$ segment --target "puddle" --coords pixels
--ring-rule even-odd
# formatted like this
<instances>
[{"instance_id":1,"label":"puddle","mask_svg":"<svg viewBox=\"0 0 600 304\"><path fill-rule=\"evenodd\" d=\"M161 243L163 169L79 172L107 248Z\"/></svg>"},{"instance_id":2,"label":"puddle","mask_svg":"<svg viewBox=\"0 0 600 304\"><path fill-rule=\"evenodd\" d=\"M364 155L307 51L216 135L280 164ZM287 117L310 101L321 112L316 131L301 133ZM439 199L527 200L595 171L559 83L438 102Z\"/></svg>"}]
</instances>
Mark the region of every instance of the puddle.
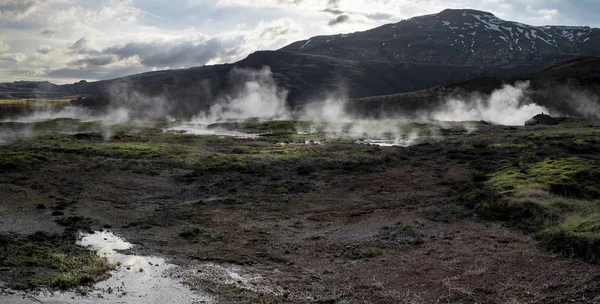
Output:
<instances>
[{"instance_id":1,"label":"puddle","mask_svg":"<svg viewBox=\"0 0 600 304\"><path fill-rule=\"evenodd\" d=\"M85 303L113 304L120 303L154 303L158 304L167 303L214 303L211 297L193 292L180 282L182 270L178 266L167 263L165 259L157 257L140 256L122 253L119 251L133 248L131 244L110 232L97 232L83 237L79 243L83 246L88 246L97 250L99 255L105 257L112 263L118 265L116 270L112 272L112 276L106 280L98 283L85 296L74 292L42 292L35 294L18 292L12 295L0 295L0 303L24 304L28 303L60 303L64 304Z\"/></svg>"},{"instance_id":2,"label":"puddle","mask_svg":"<svg viewBox=\"0 0 600 304\"><path fill-rule=\"evenodd\" d=\"M385 147L391 147L395 146L402 147L409 147L417 144L429 142L431 143L436 142L442 140L442 137L438 136L411 136L407 138L385 139L376 139L378 138L364 139L356 140L355 143L358 144L373 145Z\"/></svg>"},{"instance_id":3,"label":"puddle","mask_svg":"<svg viewBox=\"0 0 600 304\"><path fill-rule=\"evenodd\" d=\"M397 139L390 140L384 139L366 139L362 140L358 140L354 143L360 144L371 145L386 147L398 146L403 147L408 147L415 144L417 140L413 139L405 139L407 140Z\"/></svg>"},{"instance_id":4,"label":"puddle","mask_svg":"<svg viewBox=\"0 0 600 304\"><path fill-rule=\"evenodd\" d=\"M199 124L188 123L177 126L165 129L162 131L168 133L181 133L193 135L212 135L225 137L242 138L258 138L260 134L255 134L236 131L232 131L215 129L208 129L206 124Z\"/></svg>"}]
</instances>

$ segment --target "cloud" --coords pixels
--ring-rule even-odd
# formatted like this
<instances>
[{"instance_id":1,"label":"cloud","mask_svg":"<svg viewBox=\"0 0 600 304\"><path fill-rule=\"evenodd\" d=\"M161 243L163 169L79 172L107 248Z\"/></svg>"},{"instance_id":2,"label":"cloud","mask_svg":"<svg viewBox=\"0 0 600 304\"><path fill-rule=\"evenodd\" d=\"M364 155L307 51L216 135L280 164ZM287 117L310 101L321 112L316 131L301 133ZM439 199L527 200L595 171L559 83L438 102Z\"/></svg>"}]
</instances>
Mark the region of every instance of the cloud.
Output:
<instances>
[{"instance_id":1,"label":"cloud","mask_svg":"<svg viewBox=\"0 0 600 304\"><path fill-rule=\"evenodd\" d=\"M0 52L5 51L9 49L9 45L1 40L0 41Z\"/></svg>"},{"instance_id":2,"label":"cloud","mask_svg":"<svg viewBox=\"0 0 600 304\"><path fill-rule=\"evenodd\" d=\"M39 32L40 34L40 35L51 38L52 37L54 37L57 33L56 31L48 29L44 29Z\"/></svg>"},{"instance_id":3,"label":"cloud","mask_svg":"<svg viewBox=\"0 0 600 304\"><path fill-rule=\"evenodd\" d=\"M126 75L119 74L170 67L175 68L236 61L259 49L276 49L290 42L306 39L313 36L363 31L381 25L420 15L435 13L447 8L469 8L490 11L502 18L535 25L556 24L599 26L600 22L595 14L600 8L600 2L591 0L534 0L352 0L154 0L150 1L118 0L0 0L0 13L1 43L10 43L10 49L0 43L1 65L0 81L18 79L23 75L22 71L45 71L45 78L74 75L78 78L95 79ZM6 75L15 70L14 79Z\"/></svg>"},{"instance_id":4,"label":"cloud","mask_svg":"<svg viewBox=\"0 0 600 304\"><path fill-rule=\"evenodd\" d=\"M41 46L39 46L36 50L37 53L46 55L47 54L48 54L54 50L52 47L45 45Z\"/></svg>"},{"instance_id":5,"label":"cloud","mask_svg":"<svg viewBox=\"0 0 600 304\"><path fill-rule=\"evenodd\" d=\"M104 66L113 63L117 62L114 56L107 55L109 56L103 56L84 58L69 62L68 65L72 67L82 68L86 68L92 66Z\"/></svg>"},{"instance_id":6,"label":"cloud","mask_svg":"<svg viewBox=\"0 0 600 304\"><path fill-rule=\"evenodd\" d=\"M0 20L16 20L14 21L22 20L31 14L41 2L40 0L2 0L0 3Z\"/></svg>"},{"instance_id":7,"label":"cloud","mask_svg":"<svg viewBox=\"0 0 600 304\"><path fill-rule=\"evenodd\" d=\"M120 60L131 58L137 58L141 64L147 67L183 67L201 65L209 63L228 62L238 60L252 52L271 47L280 40L285 40L274 46L279 47L290 41L285 38L297 31L294 21L289 19L280 19L270 22L260 22L254 30L244 33L236 33L228 36L216 37L207 37L199 34L179 39L130 42L106 48L101 53L108 55L114 55Z\"/></svg>"},{"instance_id":8,"label":"cloud","mask_svg":"<svg viewBox=\"0 0 600 304\"><path fill-rule=\"evenodd\" d=\"M327 9L332 10L339 10L339 6L340 0L328 0L327 7Z\"/></svg>"},{"instance_id":9,"label":"cloud","mask_svg":"<svg viewBox=\"0 0 600 304\"><path fill-rule=\"evenodd\" d=\"M204 64L218 56L226 47L223 41L217 38L200 41L195 41L191 40L183 41L163 41L141 42L132 42L107 48L101 53L114 55L120 60L135 57L139 58L141 64L148 67L177 67Z\"/></svg>"},{"instance_id":10,"label":"cloud","mask_svg":"<svg viewBox=\"0 0 600 304\"><path fill-rule=\"evenodd\" d=\"M67 48L73 53L80 54L98 55L99 53L98 51L91 48L89 40L85 37L82 37L75 42Z\"/></svg>"},{"instance_id":11,"label":"cloud","mask_svg":"<svg viewBox=\"0 0 600 304\"><path fill-rule=\"evenodd\" d=\"M388 20L393 18L394 16L390 14L384 13L374 13L370 14L364 14L364 16L370 19L377 20Z\"/></svg>"},{"instance_id":12,"label":"cloud","mask_svg":"<svg viewBox=\"0 0 600 304\"><path fill-rule=\"evenodd\" d=\"M83 37L79 39L69 47L69 49L76 50L86 49L88 46L88 40L84 37Z\"/></svg>"},{"instance_id":13,"label":"cloud","mask_svg":"<svg viewBox=\"0 0 600 304\"><path fill-rule=\"evenodd\" d=\"M328 24L330 26L334 26L338 24L347 22L350 18L348 15L341 15L329 21Z\"/></svg>"},{"instance_id":14,"label":"cloud","mask_svg":"<svg viewBox=\"0 0 600 304\"><path fill-rule=\"evenodd\" d=\"M25 54L19 53L9 53L5 54L0 54L0 62L19 63L24 61L27 57Z\"/></svg>"}]
</instances>

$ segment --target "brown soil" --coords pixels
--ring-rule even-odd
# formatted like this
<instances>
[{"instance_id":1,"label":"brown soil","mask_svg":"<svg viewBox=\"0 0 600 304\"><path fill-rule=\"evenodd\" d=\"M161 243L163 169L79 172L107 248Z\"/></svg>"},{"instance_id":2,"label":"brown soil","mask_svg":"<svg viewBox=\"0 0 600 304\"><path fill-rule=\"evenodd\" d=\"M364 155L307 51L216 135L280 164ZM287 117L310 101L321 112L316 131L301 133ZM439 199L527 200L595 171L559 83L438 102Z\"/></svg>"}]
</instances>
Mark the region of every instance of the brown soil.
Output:
<instances>
[{"instance_id":1,"label":"brown soil","mask_svg":"<svg viewBox=\"0 0 600 304\"><path fill-rule=\"evenodd\" d=\"M419 146L406 148L390 148L403 155L406 164L363 171L323 170L307 175L284 176L287 172L258 176L236 172L197 174L190 169L161 166L152 167L123 158L67 158L45 164L36 171L0 173L0 226L2 230L29 233L36 231L60 231L63 226L74 229L109 229L123 236L142 252L166 257L192 271L185 278L192 288L215 293L224 303L600 303L600 269L597 265L554 255L541 249L531 236L497 223L468 218L444 222L428 220L425 212L446 203L461 185L470 183L473 179L470 167L464 162L452 160ZM262 286L249 285L241 279L230 282L219 276L201 275L202 270L207 264L228 267L258 280ZM285 193L252 190L262 188L282 178L291 179L300 190Z\"/></svg>"}]
</instances>

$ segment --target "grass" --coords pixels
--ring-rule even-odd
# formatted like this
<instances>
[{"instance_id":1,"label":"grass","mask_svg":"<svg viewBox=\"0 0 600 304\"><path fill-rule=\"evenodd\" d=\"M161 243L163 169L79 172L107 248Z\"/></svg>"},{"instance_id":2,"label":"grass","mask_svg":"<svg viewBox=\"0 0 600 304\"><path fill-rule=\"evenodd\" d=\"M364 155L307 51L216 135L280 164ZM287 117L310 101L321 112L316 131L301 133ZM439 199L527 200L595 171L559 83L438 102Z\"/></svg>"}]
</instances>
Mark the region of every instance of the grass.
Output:
<instances>
[{"instance_id":1,"label":"grass","mask_svg":"<svg viewBox=\"0 0 600 304\"><path fill-rule=\"evenodd\" d=\"M541 242L548 250L562 254L566 256L578 257L595 262L600 262L600 212L587 215L575 215L568 217L563 221L556 225L544 229L539 235Z\"/></svg>"},{"instance_id":2,"label":"grass","mask_svg":"<svg viewBox=\"0 0 600 304\"><path fill-rule=\"evenodd\" d=\"M15 152L3 150L0 150L0 170L5 172L10 171L24 171L34 169L36 168L47 159L43 156L36 154L24 152Z\"/></svg>"},{"instance_id":3,"label":"grass","mask_svg":"<svg viewBox=\"0 0 600 304\"><path fill-rule=\"evenodd\" d=\"M566 238L578 244L583 237L593 241L596 233L572 233L567 224L570 219L600 212L599 199L600 162L597 155L600 150L600 129L579 124L538 129L534 132L528 129L506 132L500 131L500 136L485 134L445 134L451 140L437 144L426 144L404 149L375 147L345 143L343 139L326 139L327 135L318 133L332 126L322 122L250 120L244 123L219 123L209 127L265 134L256 139L239 139L166 133L162 133L161 127L167 127L169 123L121 124L111 127L117 136L105 141L101 133L69 134L43 134L28 141L16 142L7 147L0 147L0 169L6 172L34 169L48 161L88 162L109 168L132 169L149 174L161 169L190 169L191 173L185 175L181 180L192 182L196 179L209 179L214 182L209 191L215 191L225 196L250 197L255 193L277 197L283 197L312 191L322 175L352 172L371 172L439 156L441 166L448 161L471 165L473 180L453 189L445 204L433 208L424 214L426 218L444 223L477 215L481 218L504 221L517 228L536 234L562 236L562 241L551 244L567 244ZM71 128L92 129L102 126L68 119L62 119L34 125L41 132ZM392 227L381 235L397 242L419 242L419 238L401 227ZM406 123L392 126L405 130L416 130L423 134L444 133L444 128L430 124ZM325 144L304 144L316 138L325 139ZM312 134L297 134L298 130L313 128ZM581 257L589 258L582 250L571 250ZM193 233L184 233L180 237L193 239ZM340 124L334 127L342 130L348 125Z\"/></svg>"},{"instance_id":4,"label":"grass","mask_svg":"<svg viewBox=\"0 0 600 304\"><path fill-rule=\"evenodd\" d=\"M68 289L92 284L103 277L114 268L107 260L98 256L93 252L75 245L73 241L67 240L62 236L37 233L30 236L0 235L0 266L8 270L1 274L10 288L27 290L44 288L59 289Z\"/></svg>"},{"instance_id":5,"label":"grass","mask_svg":"<svg viewBox=\"0 0 600 304\"><path fill-rule=\"evenodd\" d=\"M63 98L41 98L19 99L0 99L0 105L21 106L32 106L39 107L54 106L58 106L63 105L68 103L77 97L65 97Z\"/></svg>"},{"instance_id":6,"label":"grass","mask_svg":"<svg viewBox=\"0 0 600 304\"><path fill-rule=\"evenodd\" d=\"M596 262L600 261L600 200L600 184L600 161L596 155L600 149L599 132L598 128L581 126L559 129L562 126L555 126L534 133L515 136L509 139L501 138L495 143L488 144L486 148L480 147L482 159L473 161L480 171L475 191L493 193L486 197L482 196L477 204L463 204L473 207L476 214L481 218L504 221L515 227L536 235L544 247L551 251Z\"/></svg>"},{"instance_id":7,"label":"grass","mask_svg":"<svg viewBox=\"0 0 600 304\"><path fill-rule=\"evenodd\" d=\"M600 176L600 167L597 160L578 157L571 157L560 159L545 159L531 165L520 165L517 167L506 167L499 171L492 174L487 184L492 189L502 194L515 193L524 189L541 189L565 196L596 199L594 198L600 198L600 188L598 188L596 181Z\"/></svg>"}]
</instances>

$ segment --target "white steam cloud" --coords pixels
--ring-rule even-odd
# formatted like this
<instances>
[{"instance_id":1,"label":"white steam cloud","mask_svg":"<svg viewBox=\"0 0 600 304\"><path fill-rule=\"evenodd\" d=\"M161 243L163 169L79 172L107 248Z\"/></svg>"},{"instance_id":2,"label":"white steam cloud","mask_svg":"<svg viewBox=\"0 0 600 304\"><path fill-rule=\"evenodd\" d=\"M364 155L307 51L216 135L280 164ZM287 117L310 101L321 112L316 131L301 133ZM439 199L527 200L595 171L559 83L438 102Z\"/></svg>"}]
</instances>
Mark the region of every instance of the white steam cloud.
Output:
<instances>
[{"instance_id":1,"label":"white steam cloud","mask_svg":"<svg viewBox=\"0 0 600 304\"><path fill-rule=\"evenodd\" d=\"M575 112L582 117L589 119L600 119L600 98L592 93L587 91L578 90L574 90L566 89L568 98L574 108Z\"/></svg>"},{"instance_id":2,"label":"white steam cloud","mask_svg":"<svg viewBox=\"0 0 600 304\"><path fill-rule=\"evenodd\" d=\"M410 121L397 112L395 116L385 113L388 119L368 120L352 114L348 110L348 99L344 85L339 85L339 92L333 92L324 100L316 100L299 109L291 109L287 102L288 91L278 86L269 67L264 67L258 70L246 69L233 69L228 76L231 90L216 97L209 110L198 114L191 121L181 122L180 126L168 129L193 134L218 134L221 130L209 129L208 125L220 122L243 121L252 118L263 120L278 120L293 119L312 122L300 124L299 133L323 134L326 138L349 140L356 142L383 145L410 145L423 140L436 140L441 138L440 131L447 128L460 129L468 133L475 131L475 126L468 121L485 121L505 125L523 125L525 121L540 113L554 114L547 108L533 103L530 97L532 93L527 82L518 82L513 85L506 85L488 95L473 93L465 97L450 96L439 108L429 112L423 112L417 121ZM101 113L77 107L66 107L59 110L37 111L10 121L28 124L63 118L85 121L101 121L101 131L107 140L114 136L113 126L122 123L140 123L167 119L171 109L169 101L164 95L148 96L135 91L129 83L117 83L109 89L110 103L107 110ZM600 118L600 101L594 94L569 89L565 96L573 110L588 118ZM20 130L5 134L0 134L0 141L4 138L23 138L33 136L30 130ZM231 130L223 130L223 136L246 137ZM446 123L446 122L464 122L459 124Z\"/></svg>"},{"instance_id":3,"label":"white steam cloud","mask_svg":"<svg viewBox=\"0 0 600 304\"><path fill-rule=\"evenodd\" d=\"M284 89L278 87L273 77L269 67L264 67L260 70L238 69L233 69L230 73L230 78L234 83L234 88L233 93L223 96L217 98L217 103L211 107L208 113L202 113L193 120L197 122L209 123L221 121L234 120L241 120L249 118L276 119L285 119L289 118L289 110L286 100L288 92Z\"/></svg>"},{"instance_id":4,"label":"white steam cloud","mask_svg":"<svg viewBox=\"0 0 600 304\"><path fill-rule=\"evenodd\" d=\"M441 108L428 115L430 117L436 120L443 121L476 121L481 120L504 125L523 125L525 121L538 114L551 112L546 108L530 102L528 96L529 82L519 82L514 85L504 85L503 88L496 90L488 96L484 96L479 94L472 94L468 99L462 99L451 97L446 102Z\"/></svg>"}]
</instances>

